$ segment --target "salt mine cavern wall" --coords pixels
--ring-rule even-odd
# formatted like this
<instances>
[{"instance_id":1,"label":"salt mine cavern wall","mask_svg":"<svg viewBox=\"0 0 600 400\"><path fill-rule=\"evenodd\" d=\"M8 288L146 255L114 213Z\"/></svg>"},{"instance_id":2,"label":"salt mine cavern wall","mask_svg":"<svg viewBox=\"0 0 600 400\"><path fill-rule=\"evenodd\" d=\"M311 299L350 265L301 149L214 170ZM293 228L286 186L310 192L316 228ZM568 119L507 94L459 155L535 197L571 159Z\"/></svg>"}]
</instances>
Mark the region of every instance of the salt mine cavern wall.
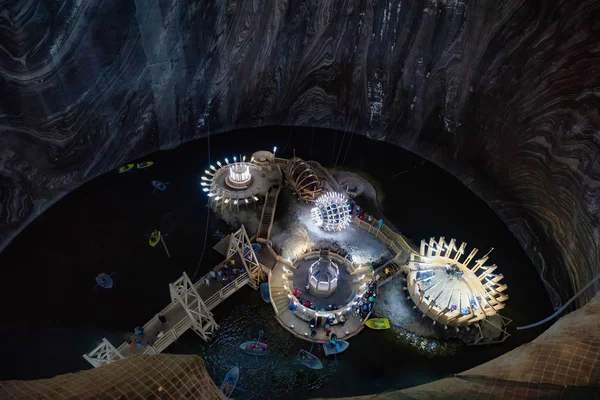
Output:
<instances>
[{"instance_id":1,"label":"salt mine cavern wall","mask_svg":"<svg viewBox=\"0 0 600 400\"><path fill-rule=\"evenodd\" d=\"M35 0L0 2L0 248L60 196L96 176L143 155L215 133L241 128L272 125L313 126L347 130L390 142L414 152L451 172L489 204L510 228L537 267L555 304L563 302L599 272L600 238L600 2L588 0L534 2L525 0L465 1L450 0L392 1L300 0L290 1L162 0L71 0L47 2ZM582 296L581 305L598 289L597 285Z\"/></svg>"}]
</instances>

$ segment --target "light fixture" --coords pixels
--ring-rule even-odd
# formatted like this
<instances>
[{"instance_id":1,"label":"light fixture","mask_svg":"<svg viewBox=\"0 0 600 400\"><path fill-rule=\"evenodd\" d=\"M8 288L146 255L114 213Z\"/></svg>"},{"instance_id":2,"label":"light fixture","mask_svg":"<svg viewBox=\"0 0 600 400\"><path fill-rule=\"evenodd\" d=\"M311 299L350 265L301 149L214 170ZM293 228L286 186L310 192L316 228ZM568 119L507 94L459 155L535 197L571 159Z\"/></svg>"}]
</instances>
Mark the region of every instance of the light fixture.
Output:
<instances>
[{"instance_id":1,"label":"light fixture","mask_svg":"<svg viewBox=\"0 0 600 400\"><path fill-rule=\"evenodd\" d=\"M277 148L278 147L274 146L273 151L274 155L276 152Z\"/></svg>"},{"instance_id":2,"label":"light fixture","mask_svg":"<svg viewBox=\"0 0 600 400\"><path fill-rule=\"evenodd\" d=\"M212 172L208 171L210 170L205 170L204 173L208 175L211 175L212 177Z\"/></svg>"},{"instance_id":3,"label":"light fixture","mask_svg":"<svg viewBox=\"0 0 600 400\"><path fill-rule=\"evenodd\" d=\"M242 159L243 162L245 162L245 160L246 156L243 156Z\"/></svg>"},{"instance_id":4,"label":"light fixture","mask_svg":"<svg viewBox=\"0 0 600 400\"><path fill-rule=\"evenodd\" d=\"M216 195L213 193L208 193L208 197L212 197Z\"/></svg>"},{"instance_id":5,"label":"light fixture","mask_svg":"<svg viewBox=\"0 0 600 400\"><path fill-rule=\"evenodd\" d=\"M209 186L207 183L203 182L201 182L201 186Z\"/></svg>"},{"instance_id":6,"label":"light fixture","mask_svg":"<svg viewBox=\"0 0 600 400\"><path fill-rule=\"evenodd\" d=\"M219 200L221 197L217 195L215 198L215 200Z\"/></svg>"},{"instance_id":7,"label":"light fixture","mask_svg":"<svg viewBox=\"0 0 600 400\"><path fill-rule=\"evenodd\" d=\"M227 164L229 164L228 158L225 158L226 165Z\"/></svg>"},{"instance_id":8,"label":"light fixture","mask_svg":"<svg viewBox=\"0 0 600 400\"><path fill-rule=\"evenodd\" d=\"M253 196L253 198L256 202L257 201L260 199L256 196Z\"/></svg>"},{"instance_id":9,"label":"light fixture","mask_svg":"<svg viewBox=\"0 0 600 400\"><path fill-rule=\"evenodd\" d=\"M238 199L234 200L234 204L237 205L238 204L238 200L236 200Z\"/></svg>"},{"instance_id":10,"label":"light fixture","mask_svg":"<svg viewBox=\"0 0 600 400\"><path fill-rule=\"evenodd\" d=\"M221 162L219 161L216 162L219 167L221 168L222 166Z\"/></svg>"},{"instance_id":11,"label":"light fixture","mask_svg":"<svg viewBox=\"0 0 600 400\"><path fill-rule=\"evenodd\" d=\"M250 203L249 202L247 198L244 199L246 204Z\"/></svg>"},{"instance_id":12,"label":"light fixture","mask_svg":"<svg viewBox=\"0 0 600 400\"><path fill-rule=\"evenodd\" d=\"M209 188L204 188L202 189L204 192L208 192L209 190Z\"/></svg>"},{"instance_id":13,"label":"light fixture","mask_svg":"<svg viewBox=\"0 0 600 400\"><path fill-rule=\"evenodd\" d=\"M205 181L210 181L210 179L206 178L208 177L202 176L201 179Z\"/></svg>"},{"instance_id":14,"label":"light fixture","mask_svg":"<svg viewBox=\"0 0 600 400\"><path fill-rule=\"evenodd\" d=\"M225 205L226 204L230 202L230 198L226 198L224 201Z\"/></svg>"},{"instance_id":15,"label":"light fixture","mask_svg":"<svg viewBox=\"0 0 600 400\"><path fill-rule=\"evenodd\" d=\"M210 169L211 169L216 172L218 170L212 165L210 165Z\"/></svg>"},{"instance_id":16,"label":"light fixture","mask_svg":"<svg viewBox=\"0 0 600 400\"><path fill-rule=\"evenodd\" d=\"M252 156L250 161L253 162L254 162L255 158L253 157Z\"/></svg>"},{"instance_id":17,"label":"light fixture","mask_svg":"<svg viewBox=\"0 0 600 400\"><path fill-rule=\"evenodd\" d=\"M237 160L235 156L234 155L233 159L235 163L236 161Z\"/></svg>"}]
</instances>

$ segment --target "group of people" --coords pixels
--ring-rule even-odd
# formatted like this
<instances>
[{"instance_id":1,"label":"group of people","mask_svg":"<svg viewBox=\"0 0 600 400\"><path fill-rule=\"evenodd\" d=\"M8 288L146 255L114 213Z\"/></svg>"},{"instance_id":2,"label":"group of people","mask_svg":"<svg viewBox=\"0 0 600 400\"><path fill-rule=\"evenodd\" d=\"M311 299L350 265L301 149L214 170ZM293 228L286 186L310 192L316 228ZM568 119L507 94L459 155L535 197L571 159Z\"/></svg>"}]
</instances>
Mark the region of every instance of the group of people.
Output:
<instances>
[{"instance_id":1,"label":"group of people","mask_svg":"<svg viewBox=\"0 0 600 400\"><path fill-rule=\"evenodd\" d=\"M208 288L214 283L221 283L225 285L242 274L242 268L236 267L236 261L230 258L229 262L223 264L219 267L214 270L211 270L209 274L205 279L205 284Z\"/></svg>"},{"instance_id":2,"label":"group of people","mask_svg":"<svg viewBox=\"0 0 600 400\"><path fill-rule=\"evenodd\" d=\"M455 276L460 279L463 276L464 272L462 272L456 264L450 265L449 263L445 265L446 274L448 275Z\"/></svg>"},{"instance_id":3,"label":"group of people","mask_svg":"<svg viewBox=\"0 0 600 400\"><path fill-rule=\"evenodd\" d=\"M134 334L127 337L126 340L130 347L133 348L137 347L142 348L152 345L155 341L157 339L164 336L164 330L167 324L167 318L162 314L158 314L157 318L161 324L161 326L156 334L152 337L148 337L147 331L145 332L144 328L139 326L134 329Z\"/></svg>"},{"instance_id":4,"label":"group of people","mask_svg":"<svg viewBox=\"0 0 600 400\"><path fill-rule=\"evenodd\" d=\"M375 292L378 282L377 280L371 279L367 284L367 289L359 301L356 308L354 312L356 316L360 318L361 320L365 319L372 310L377 294Z\"/></svg>"}]
</instances>

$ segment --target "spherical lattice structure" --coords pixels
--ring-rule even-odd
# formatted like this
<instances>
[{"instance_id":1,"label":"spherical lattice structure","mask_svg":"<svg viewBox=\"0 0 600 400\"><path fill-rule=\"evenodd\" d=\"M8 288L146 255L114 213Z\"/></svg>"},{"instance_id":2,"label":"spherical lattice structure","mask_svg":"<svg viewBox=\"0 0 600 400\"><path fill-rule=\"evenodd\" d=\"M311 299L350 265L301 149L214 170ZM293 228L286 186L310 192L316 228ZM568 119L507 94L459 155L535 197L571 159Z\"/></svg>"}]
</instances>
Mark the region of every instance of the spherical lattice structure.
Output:
<instances>
[{"instance_id":1,"label":"spherical lattice structure","mask_svg":"<svg viewBox=\"0 0 600 400\"><path fill-rule=\"evenodd\" d=\"M344 194L332 192L329 192L319 197L316 201L316 206L310 211L314 222L324 230L329 231L340 231L347 227L351 221L351 217L348 204L348 200Z\"/></svg>"},{"instance_id":2,"label":"spherical lattice structure","mask_svg":"<svg viewBox=\"0 0 600 400\"><path fill-rule=\"evenodd\" d=\"M308 163L297 157L295 157L290 160L286 169L286 176L289 184L296 193L300 200L309 201L315 201L321 192L321 183L319 177Z\"/></svg>"}]
</instances>

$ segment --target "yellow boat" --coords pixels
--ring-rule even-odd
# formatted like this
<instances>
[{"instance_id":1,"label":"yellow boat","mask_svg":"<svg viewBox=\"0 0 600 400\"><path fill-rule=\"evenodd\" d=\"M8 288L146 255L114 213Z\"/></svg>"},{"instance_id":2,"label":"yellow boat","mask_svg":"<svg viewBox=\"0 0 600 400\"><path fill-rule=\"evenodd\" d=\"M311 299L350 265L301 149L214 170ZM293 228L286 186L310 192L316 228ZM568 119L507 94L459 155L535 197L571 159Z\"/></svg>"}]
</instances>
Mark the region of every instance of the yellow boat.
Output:
<instances>
[{"instance_id":1,"label":"yellow boat","mask_svg":"<svg viewBox=\"0 0 600 400\"><path fill-rule=\"evenodd\" d=\"M153 247L155 247L158 242L160 241L161 237L161 232L157 230L156 230L152 232L149 239L149 245Z\"/></svg>"},{"instance_id":2,"label":"yellow boat","mask_svg":"<svg viewBox=\"0 0 600 400\"><path fill-rule=\"evenodd\" d=\"M142 161L144 162L137 163L137 168L140 169L147 168L153 165L153 161Z\"/></svg>"},{"instance_id":3,"label":"yellow boat","mask_svg":"<svg viewBox=\"0 0 600 400\"><path fill-rule=\"evenodd\" d=\"M135 165L133 164L128 164L123 166L118 169L118 173L122 173L127 172L134 168Z\"/></svg>"},{"instance_id":4,"label":"yellow boat","mask_svg":"<svg viewBox=\"0 0 600 400\"><path fill-rule=\"evenodd\" d=\"M388 319L386 318L374 318L367 320L365 323L366 326L372 329L379 330L388 329L390 328L390 324Z\"/></svg>"}]
</instances>

